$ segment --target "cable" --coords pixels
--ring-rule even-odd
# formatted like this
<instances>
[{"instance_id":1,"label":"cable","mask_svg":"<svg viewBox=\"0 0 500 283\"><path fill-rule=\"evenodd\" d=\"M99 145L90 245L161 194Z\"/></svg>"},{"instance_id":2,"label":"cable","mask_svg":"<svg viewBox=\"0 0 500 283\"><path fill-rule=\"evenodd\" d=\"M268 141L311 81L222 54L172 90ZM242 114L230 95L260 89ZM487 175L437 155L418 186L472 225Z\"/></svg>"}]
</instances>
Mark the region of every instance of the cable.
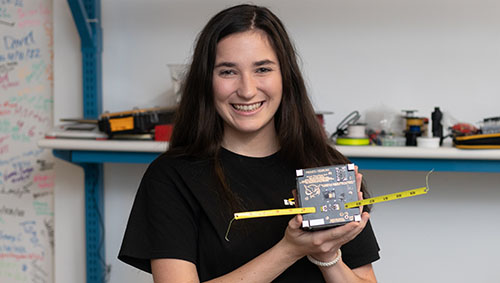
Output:
<instances>
[{"instance_id":1,"label":"cable","mask_svg":"<svg viewBox=\"0 0 500 283\"><path fill-rule=\"evenodd\" d=\"M361 116L357 110L355 110L349 114L337 125L336 132L333 133L330 137L330 139L332 139L336 136L341 136L345 134L349 125L355 124L360 118Z\"/></svg>"}]
</instances>

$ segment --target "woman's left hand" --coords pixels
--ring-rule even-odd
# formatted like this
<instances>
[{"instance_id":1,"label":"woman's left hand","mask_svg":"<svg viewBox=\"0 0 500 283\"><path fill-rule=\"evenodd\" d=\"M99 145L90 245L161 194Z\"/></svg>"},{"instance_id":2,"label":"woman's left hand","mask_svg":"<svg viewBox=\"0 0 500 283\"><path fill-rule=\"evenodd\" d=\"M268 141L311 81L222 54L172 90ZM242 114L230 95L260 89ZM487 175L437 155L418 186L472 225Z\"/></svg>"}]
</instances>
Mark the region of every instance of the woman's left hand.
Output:
<instances>
[{"instance_id":1,"label":"woman's left hand","mask_svg":"<svg viewBox=\"0 0 500 283\"><path fill-rule=\"evenodd\" d=\"M360 207L361 221L357 222L358 221L351 222L344 225L324 230L316 231L312 232L301 229L302 219L302 215L298 215L290 220L285 235L285 240L287 240L295 246L300 255L309 255L320 261L328 262L333 260L337 254L337 250L343 245L355 238L364 228L369 218L369 213L362 211L363 207ZM362 174L358 172L357 165L355 168L358 194L360 201L363 197L361 190Z\"/></svg>"}]
</instances>

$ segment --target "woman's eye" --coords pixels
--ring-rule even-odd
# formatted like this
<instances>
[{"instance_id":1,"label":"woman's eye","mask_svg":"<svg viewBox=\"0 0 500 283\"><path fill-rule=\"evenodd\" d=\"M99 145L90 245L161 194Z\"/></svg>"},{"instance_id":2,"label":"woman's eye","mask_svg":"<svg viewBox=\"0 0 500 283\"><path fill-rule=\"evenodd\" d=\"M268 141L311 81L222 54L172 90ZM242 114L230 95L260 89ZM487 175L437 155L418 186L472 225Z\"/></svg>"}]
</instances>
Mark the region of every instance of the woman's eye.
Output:
<instances>
[{"instance_id":1,"label":"woman's eye","mask_svg":"<svg viewBox=\"0 0 500 283\"><path fill-rule=\"evenodd\" d=\"M273 69L270 68L262 67L257 69L257 73L264 73L269 72Z\"/></svg>"},{"instance_id":2,"label":"woman's eye","mask_svg":"<svg viewBox=\"0 0 500 283\"><path fill-rule=\"evenodd\" d=\"M236 73L232 70L221 70L220 72L219 70L219 75L223 76L227 76L235 74Z\"/></svg>"}]
</instances>

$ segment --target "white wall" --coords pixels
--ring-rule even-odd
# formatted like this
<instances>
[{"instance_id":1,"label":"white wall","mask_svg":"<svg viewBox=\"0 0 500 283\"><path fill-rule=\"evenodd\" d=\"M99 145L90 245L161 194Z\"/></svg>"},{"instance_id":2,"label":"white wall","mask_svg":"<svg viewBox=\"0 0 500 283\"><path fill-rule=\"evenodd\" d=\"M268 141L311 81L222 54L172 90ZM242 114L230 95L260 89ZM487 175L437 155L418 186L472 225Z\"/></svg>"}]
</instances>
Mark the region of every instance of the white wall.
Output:
<instances>
[{"instance_id":1,"label":"white wall","mask_svg":"<svg viewBox=\"0 0 500 283\"><path fill-rule=\"evenodd\" d=\"M336 112L326 117L326 127L331 133L342 118L353 110L360 110L364 116L382 109L398 115L402 109L417 109L422 116L429 116L434 106L439 106L448 116L464 122L474 123L486 117L497 116L500 95L500 2L492 0L369 0L295 1L252 1L271 7L287 26L299 52L313 100L318 109ZM382 249L382 259L374 265L379 282L496 282L496 271L500 266L496 259L500 249L496 241L500 236L495 214L500 207L500 175L491 173L452 173L436 172L431 177L431 194L417 198L378 205L372 214L372 221ZM113 111L171 103L172 86L166 64L188 62L195 37L210 16L235 1L102 0L102 15L104 34L103 73L104 110ZM56 282L85 282L85 264L82 171L77 167L60 160L56 166L57 181L55 191L56 259ZM106 258L111 267L110 282L151 282L150 277L117 261L116 257L137 185L146 165L122 164L105 164ZM54 118L81 116L81 96L79 40L65 0L54 0L55 70ZM364 171L374 196L423 185L426 172L382 171Z\"/></svg>"}]
</instances>

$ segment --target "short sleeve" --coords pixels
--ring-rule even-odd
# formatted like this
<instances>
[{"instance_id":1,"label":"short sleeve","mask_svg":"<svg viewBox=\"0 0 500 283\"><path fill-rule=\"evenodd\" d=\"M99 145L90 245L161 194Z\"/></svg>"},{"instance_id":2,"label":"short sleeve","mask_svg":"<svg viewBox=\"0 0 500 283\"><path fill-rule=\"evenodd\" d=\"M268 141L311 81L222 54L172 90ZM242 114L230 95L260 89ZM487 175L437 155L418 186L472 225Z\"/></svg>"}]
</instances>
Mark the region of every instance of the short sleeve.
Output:
<instances>
[{"instance_id":1,"label":"short sleeve","mask_svg":"<svg viewBox=\"0 0 500 283\"><path fill-rule=\"evenodd\" d=\"M158 258L172 258L181 259L196 263L196 257L198 232L196 222L197 204L182 180L176 173L174 169L153 163L148 169L142 180L134 201L118 258L128 264L147 272L151 272L150 260Z\"/></svg>"},{"instance_id":2,"label":"short sleeve","mask_svg":"<svg viewBox=\"0 0 500 283\"><path fill-rule=\"evenodd\" d=\"M354 239L343 246L342 247L342 258L346 265L353 269L373 262L380 259L379 252L380 248L379 247L374 233L370 221L368 221L365 227L361 233Z\"/></svg>"}]
</instances>

